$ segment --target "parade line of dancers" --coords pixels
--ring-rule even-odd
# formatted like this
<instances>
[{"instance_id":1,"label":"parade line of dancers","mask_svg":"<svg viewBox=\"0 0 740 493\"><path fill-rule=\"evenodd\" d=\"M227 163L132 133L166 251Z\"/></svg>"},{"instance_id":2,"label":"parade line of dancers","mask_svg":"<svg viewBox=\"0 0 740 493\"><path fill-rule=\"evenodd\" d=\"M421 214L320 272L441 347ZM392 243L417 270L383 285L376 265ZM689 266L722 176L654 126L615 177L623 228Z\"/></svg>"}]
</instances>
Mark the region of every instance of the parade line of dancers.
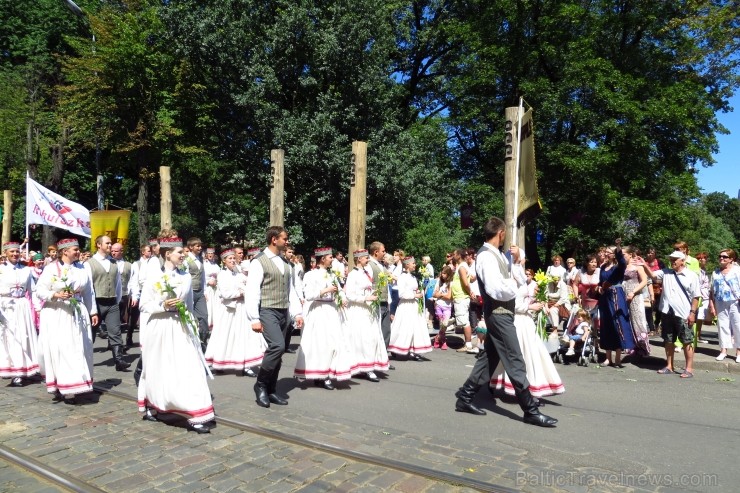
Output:
<instances>
[{"instance_id":1,"label":"parade line of dancers","mask_svg":"<svg viewBox=\"0 0 740 493\"><path fill-rule=\"evenodd\" d=\"M72 239L59 240L55 258L45 265L30 267L20 262L21 244L12 241L1 246L7 262L0 264L0 377L11 378L11 386L21 386L31 377L43 375L49 394L72 405L76 395L93 391L93 345L96 335L107 337L117 371L128 371L120 321L124 311L129 346L134 323L139 322L141 357L134 375L138 385L138 406L144 420L157 421L159 413L173 413L186 417L188 430L208 434L216 419L207 379L224 371L237 371L257 378L254 387L256 402L260 407L289 404L277 390L277 381L293 327L303 330L293 376L332 391L335 383L359 376L378 383L378 374L393 369L388 354L417 361L433 349L424 312L424 290L415 277L416 259L407 256L401 260L402 270L391 273L382 263L386 248L379 241L352 253L356 266L346 274L337 270L331 247L315 249L316 267L301 277L284 255L289 243L286 229L273 225L266 230L266 248L250 250L250 258L242 261L243 249L236 247L220 252L222 267L215 260L212 248L201 259L202 242L192 237L185 246L173 230L141 247L142 258L132 264L122 260L122 246L104 235L95 239L96 253L81 264L79 241ZM501 254L506 229L502 220L493 217L485 224L485 242L479 251L474 270L481 292L486 330L484 343L469 378L457 392L456 411L486 414L472 402L479 387L498 384L515 395L524 413L524 423L552 427L558 421L541 413L531 380L544 372L556 381L552 387L564 391L554 368L539 367L550 359L539 355L541 341L526 342L535 331L530 318L525 315L531 303L518 248ZM397 290L398 303L392 316L389 307L389 290Z\"/></svg>"}]
</instances>

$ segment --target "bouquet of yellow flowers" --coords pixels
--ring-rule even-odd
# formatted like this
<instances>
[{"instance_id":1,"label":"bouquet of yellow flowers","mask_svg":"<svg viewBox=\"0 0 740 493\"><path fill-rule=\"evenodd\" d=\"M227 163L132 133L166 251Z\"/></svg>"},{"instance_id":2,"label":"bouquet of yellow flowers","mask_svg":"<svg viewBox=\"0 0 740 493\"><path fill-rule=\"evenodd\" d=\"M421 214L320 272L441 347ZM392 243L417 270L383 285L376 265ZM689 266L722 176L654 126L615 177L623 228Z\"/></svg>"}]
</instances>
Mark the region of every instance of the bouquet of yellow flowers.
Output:
<instances>
[{"instance_id":1,"label":"bouquet of yellow flowers","mask_svg":"<svg viewBox=\"0 0 740 493\"><path fill-rule=\"evenodd\" d=\"M377 298L371 302L371 310L374 316L379 316L380 296L384 289L385 291L389 283L392 278L390 274L382 270L378 275L378 283L373 293Z\"/></svg>"},{"instance_id":2,"label":"bouquet of yellow flowers","mask_svg":"<svg viewBox=\"0 0 740 493\"><path fill-rule=\"evenodd\" d=\"M537 284L537 291L535 297L536 301L547 304L547 298L548 284L554 281L554 277L539 270L535 274L533 279ZM546 329L547 323L547 319L543 309L537 312L535 321L537 333L543 340L547 340L548 336Z\"/></svg>"}]
</instances>

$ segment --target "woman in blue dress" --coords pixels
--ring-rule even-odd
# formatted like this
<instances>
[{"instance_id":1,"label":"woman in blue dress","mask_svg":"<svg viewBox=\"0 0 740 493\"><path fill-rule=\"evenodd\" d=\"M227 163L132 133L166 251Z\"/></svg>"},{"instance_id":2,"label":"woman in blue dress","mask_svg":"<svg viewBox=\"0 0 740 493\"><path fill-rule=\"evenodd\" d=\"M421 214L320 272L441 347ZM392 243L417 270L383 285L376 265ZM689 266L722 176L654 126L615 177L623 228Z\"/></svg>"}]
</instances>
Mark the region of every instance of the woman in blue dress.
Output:
<instances>
[{"instance_id":1,"label":"woman in blue dress","mask_svg":"<svg viewBox=\"0 0 740 493\"><path fill-rule=\"evenodd\" d=\"M599 329L600 337L600 347L606 351L606 365L622 368L621 360L622 350L631 351L635 348L635 342L630 322L628 307L624 290L622 284L627 264L621 250L620 241L616 240L616 245L608 248L606 252L606 262L600 266L599 309L600 325ZM612 351L616 351L616 358L612 361Z\"/></svg>"}]
</instances>

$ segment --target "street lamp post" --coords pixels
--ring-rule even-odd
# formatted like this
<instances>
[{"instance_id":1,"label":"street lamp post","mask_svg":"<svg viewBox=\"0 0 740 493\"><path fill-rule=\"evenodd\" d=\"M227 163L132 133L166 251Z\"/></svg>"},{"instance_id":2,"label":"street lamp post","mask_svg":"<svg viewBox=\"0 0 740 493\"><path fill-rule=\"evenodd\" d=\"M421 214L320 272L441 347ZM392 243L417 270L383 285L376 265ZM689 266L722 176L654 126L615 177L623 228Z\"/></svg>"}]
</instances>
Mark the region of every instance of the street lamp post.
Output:
<instances>
[{"instance_id":1,"label":"street lamp post","mask_svg":"<svg viewBox=\"0 0 740 493\"><path fill-rule=\"evenodd\" d=\"M104 210L104 202L103 179L100 162L101 152L99 140L98 129L99 123L96 123L95 136L95 156L96 178L97 206L98 210ZM86 14L73 0L63 0L66 7L79 18L87 18ZM95 54L96 38L91 26L92 42L92 46L93 54Z\"/></svg>"}]
</instances>

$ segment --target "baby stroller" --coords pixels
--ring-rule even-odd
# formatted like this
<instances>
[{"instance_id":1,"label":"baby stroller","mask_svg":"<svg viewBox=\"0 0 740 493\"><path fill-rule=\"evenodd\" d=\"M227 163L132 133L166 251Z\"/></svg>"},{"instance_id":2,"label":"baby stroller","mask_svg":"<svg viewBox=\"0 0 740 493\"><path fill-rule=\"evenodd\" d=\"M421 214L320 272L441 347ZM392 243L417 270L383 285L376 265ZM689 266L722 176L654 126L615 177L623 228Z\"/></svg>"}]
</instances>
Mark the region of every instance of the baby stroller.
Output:
<instances>
[{"instance_id":1,"label":"baby stroller","mask_svg":"<svg viewBox=\"0 0 740 493\"><path fill-rule=\"evenodd\" d=\"M590 329L587 337L576 341L574 350L578 366L588 366L589 362L598 363L598 349L596 346L597 335L595 331L595 327L593 323L589 323ZM569 364L570 355L567 354L570 347L570 339L567 334L572 334L577 324L576 318L577 314L581 309L579 305L573 303L568 320L565 326L564 334L560 345L553 358L554 361L561 364Z\"/></svg>"}]
</instances>

